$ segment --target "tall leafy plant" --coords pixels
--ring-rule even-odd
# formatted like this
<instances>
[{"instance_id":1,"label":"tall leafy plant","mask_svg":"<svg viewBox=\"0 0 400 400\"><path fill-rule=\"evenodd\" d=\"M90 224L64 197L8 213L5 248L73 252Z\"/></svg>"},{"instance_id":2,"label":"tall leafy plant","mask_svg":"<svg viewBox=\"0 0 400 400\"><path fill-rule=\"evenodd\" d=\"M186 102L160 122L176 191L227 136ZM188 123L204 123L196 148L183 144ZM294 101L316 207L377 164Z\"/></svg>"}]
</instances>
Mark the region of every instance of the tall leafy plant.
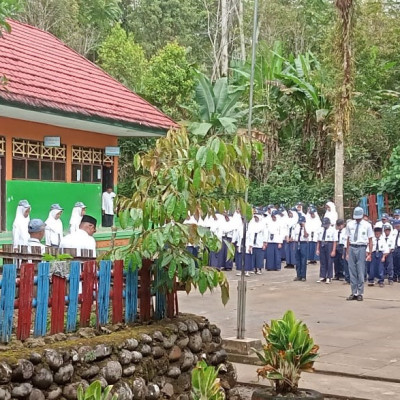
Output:
<instances>
[{"instance_id":1,"label":"tall leafy plant","mask_svg":"<svg viewBox=\"0 0 400 400\"><path fill-rule=\"evenodd\" d=\"M198 362L196 366L192 371L192 396L193 400L225 400L225 394L219 382L218 375L218 369L212 366L208 366L206 362L203 360Z\"/></svg>"},{"instance_id":2,"label":"tall leafy plant","mask_svg":"<svg viewBox=\"0 0 400 400\"><path fill-rule=\"evenodd\" d=\"M134 158L134 165L137 174L132 185L133 193L131 197L120 196L117 201L119 209L119 219L122 227L132 226L134 232L129 245L116 250L115 257L123 257L135 268L141 268L142 259L157 259L157 269L160 273L160 287L171 290L175 279L186 285L187 293L194 286L202 293L220 285L223 304L227 302L229 297L228 281L223 273L208 266L208 250L217 251L221 245L219 239L207 229L197 224L183 224L189 213L199 220L215 213L238 208L251 219L251 207L243 201L242 196L248 184L243 173L242 166L249 166L252 158L262 156L259 144L251 144L247 138L242 136L234 136L228 143L215 135L209 136L200 144L189 137L185 130L169 131L165 138L158 139L154 148L143 154L137 153ZM185 250L188 243L199 247L199 257L195 258ZM232 257L233 248L228 243Z\"/></svg>"}]
</instances>

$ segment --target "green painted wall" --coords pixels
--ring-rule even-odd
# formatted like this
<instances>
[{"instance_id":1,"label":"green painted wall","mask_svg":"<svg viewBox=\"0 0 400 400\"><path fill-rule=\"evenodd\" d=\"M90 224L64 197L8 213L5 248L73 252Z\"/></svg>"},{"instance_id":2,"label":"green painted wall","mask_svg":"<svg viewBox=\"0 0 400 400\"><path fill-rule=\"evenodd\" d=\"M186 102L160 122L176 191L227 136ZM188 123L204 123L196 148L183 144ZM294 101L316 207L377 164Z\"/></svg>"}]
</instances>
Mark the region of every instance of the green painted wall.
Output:
<instances>
[{"instance_id":1,"label":"green painted wall","mask_svg":"<svg viewBox=\"0 0 400 400\"><path fill-rule=\"evenodd\" d=\"M6 226L7 230L12 230L12 223L13 223L18 202L22 199L28 200L32 207L31 214L31 218L39 218L43 220L47 220L51 204L58 203L65 209L61 217L65 232L69 227L69 221L74 204L78 201L82 201L87 207L87 214L91 215L96 218L98 222L98 226L101 226L101 202L102 188L101 184L69 183L34 181L26 181L12 180L6 182L6 203L5 207L6 213Z\"/></svg>"}]
</instances>

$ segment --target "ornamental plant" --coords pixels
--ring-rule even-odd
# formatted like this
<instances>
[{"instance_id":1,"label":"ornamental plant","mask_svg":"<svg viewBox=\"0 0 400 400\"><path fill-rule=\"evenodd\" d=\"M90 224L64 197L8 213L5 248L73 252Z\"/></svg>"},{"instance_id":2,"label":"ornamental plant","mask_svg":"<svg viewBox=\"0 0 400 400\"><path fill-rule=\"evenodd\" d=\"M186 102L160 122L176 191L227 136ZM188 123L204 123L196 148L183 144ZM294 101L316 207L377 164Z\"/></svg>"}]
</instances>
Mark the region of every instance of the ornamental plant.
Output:
<instances>
[{"instance_id":1,"label":"ornamental plant","mask_svg":"<svg viewBox=\"0 0 400 400\"><path fill-rule=\"evenodd\" d=\"M225 400L225 393L221 387L218 376L218 369L212 366L208 366L206 362L203 360L198 362L196 366L192 371L191 377L192 385L192 396L193 400Z\"/></svg>"},{"instance_id":2,"label":"ornamental plant","mask_svg":"<svg viewBox=\"0 0 400 400\"><path fill-rule=\"evenodd\" d=\"M154 148L143 154L136 154L133 161L136 172L132 185L133 193L131 197L118 196L116 203L119 210L119 220L122 228L132 227L133 233L129 245L114 250L114 258L125 258L126 265L131 265L133 269L141 267L143 258L157 260L156 267L160 272L159 287L172 291L176 279L185 286L188 294L193 286L203 293L220 285L223 304L229 300L229 285L224 273L208 266L209 252L221 249L221 242L210 230L198 224L183 224L189 214L199 220L217 212L239 209L250 220L252 212L252 207L244 202L243 196L248 184L244 174L244 169L249 167L253 156L261 157L261 147L259 143L251 143L247 137L234 135L226 142L217 133L206 138L189 137L185 129L169 131L166 137L158 139ZM196 258L185 250L189 243L199 248L199 256ZM230 256L233 257L234 248L227 242Z\"/></svg>"},{"instance_id":3,"label":"ornamental plant","mask_svg":"<svg viewBox=\"0 0 400 400\"><path fill-rule=\"evenodd\" d=\"M77 390L77 400L117 400L118 396L117 394L111 395L112 385L107 386L103 392L100 381L96 380L89 385L85 391L83 389L80 385Z\"/></svg>"},{"instance_id":4,"label":"ornamental plant","mask_svg":"<svg viewBox=\"0 0 400 400\"><path fill-rule=\"evenodd\" d=\"M315 345L313 340L310 336L309 331L305 323L296 319L294 313L289 309L280 320L272 320L270 325L265 323L263 327L263 335L266 342L262 351L255 351L258 357L264 366L256 371L259 377L268 379L278 395L297 391L300 375L302 371L313 372L313 364L318 356L319 346Z\"/></svg>"}]
</instances>

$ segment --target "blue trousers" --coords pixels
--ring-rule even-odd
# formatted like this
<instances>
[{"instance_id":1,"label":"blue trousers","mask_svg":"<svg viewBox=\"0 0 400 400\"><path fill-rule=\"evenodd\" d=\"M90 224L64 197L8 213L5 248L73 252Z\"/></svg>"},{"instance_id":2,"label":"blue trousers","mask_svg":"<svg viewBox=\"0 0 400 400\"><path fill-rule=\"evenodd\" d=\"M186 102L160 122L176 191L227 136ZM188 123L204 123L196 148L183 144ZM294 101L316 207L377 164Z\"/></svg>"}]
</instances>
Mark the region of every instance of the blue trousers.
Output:
<instances>
[{"instance_id":1,"label":"blue trousers","mask_svg":"<svg viewBox=\"0 0 400 400\"><path fill-rule=\"evenodd\" d=\"M252 263L253 259L252 258L252 254L246 253L245 256L245 264L244 268L246 272L252 271L253 270ZM240 271L242 270L242 254L244 253L237 252L235 256L235 260L236 268L239 272Z\"/></svg>"},{"instance_id":2,"label":"blue trousers","mask_svg":"<svg viewBox=\"0 0 400 400\"><path fill-rule=\"evenodd\" d=\"M285 252L286 250L286 264L289 265L295 265L296 263L296 252L297 242L288 242L286 245Z\"/></svg>"},{"instance_id":3,"label":"blue trousers","mask_svg":"<svg viewBox=\"0 0 400 400\"><path fill-rule=\"evenodd\" d=\"M343 278L345 277L344 270L344 258L343 260L344 252L344 246L342 245L338 245L337 244L335 257L333 258L334 268L334 272L335 278Z\"/></svg>"},{"instance_id":4,"label":"blue trousers","mask_svg":"<svg viewBox=\"0 0 400 400\"><path fill-rule=\"evenodd\" d=\"M319 259L319 258L316 254L316 247L317 243L312 241L311 241L309 242L308 243L308 260L311 261L318 261Z\"/></svg>"},{"instance_id":5,"label":"blue trousers","mask_svg":"<svg viewBox=\"0 0 400 400\"><path fill-rule=\"evenodd\" d=\"M389 253L386 258L385 260L384 267L384 276L387 276L389 281L393 281L393 253Z\"/></svg>"},{"instance_id":6,"label":"blue trousers","mask_svg":"<svg viewBox=\"0 0 400 400\"><path fill-rule=\"evenodd\" d=\"M344 273L345 281L348 283L350 283L350 274L349 269L348 262L345 257L343 260Z\"/></svg>"},{"instance_id":7,"label":"blue trousers","mask_svg":"<svg viewBox=\"0 0 400 400\"><path fill-rule=\"evenodd\" d=\"M232 270L233 266L233 258L232 260L228 260L227 255L228 257L228 248L225 242L223 241L225 240L230 243L231 243L232 240L233 239L224 237L222 241L221 258L221 268L223 268L227 270Z\"/></svg>"},{"instance_id":8,"label":"blue trousers","mask_svg":"<svg viewBox=\"0 0 400 400\"><path fill-rule=\"evenodd\" d=\"M281 259L280 250L278 247L278 243L268 243L267 249L267 261L266 268L269 270L280 270L281 268Z\"/></svg>"},{"instance_id":9,"label":"blue trousers","mask_svg":"<svg viewBox=\"0 0 400 400\"><path fill-rule=\"evenodd\" d=\"M286 252L287 242L284 240L282 244L282 246L280 250L281 250L280 252L281 256L281 260L286 260Z\"/></svg>"},{"instance_id":10,"label":"blue trousers","mask_svg":"<svg viewBox=\"0 0 400 400\"><path fill-rule=\"evenodd\" d=\"M307 267L307 260L309 247L308 242L294 242L296 246L296 266L297 278L302 279L302 278L306 279Z\"/></svg>"},{"instance_id":11,"label":"blue trousers","mask_svg":"<svg viewBox=\"0 0 400 400\"><path fill-rule=\"evenodd\" d=\"M215 268L220 269L222 264L222 250L221 250L217 252L210 251L210 266Z\"/></svg>"},{"instance_id":12,"label":"blue trousers","mask_svg":"<svg viewBox=\"0 0 400 400\"><path fill-rule=\"evenodd\" d=\"M260 270L264 268L264 250L261 248L257 248L253 247L252 260L252 264L253 268Z\"/></svg>"},{"instance_id":13,"label":"blue trousers","mask_svg":"<svg viewBox=\"0 0 400 400\"><path fill-rule=\"evenodd\" d=\"M325 242L325 244L320 243L320 278L327 278L332 279L333 275L333 257L332 259L331 254L333 247L333 242Z\"/></svg>"},{"instance_id":14,"label":"blue trousers","mask_svg":"<svg viewBox=\"0 0 400 400\"><path fill-rule=\"evenodd\" d=\"M187 245L186 250L195 257L198 257L198 248L193 246L188 246Z\"/></svg>"},{"instance_id":15,"label":"blue trousers","mask_svg":"<svg viewBox=\"0 0 400 400\"><path fill-rule=\"evenodd\" d=\"M368 280L371 284L376 279L378 279L378 283L383 283L384 279L384 266L382 260L383 253L379 251L379 252L373 251L371 257L370 268L368 276Z\"/></svg>"}]
</instances>

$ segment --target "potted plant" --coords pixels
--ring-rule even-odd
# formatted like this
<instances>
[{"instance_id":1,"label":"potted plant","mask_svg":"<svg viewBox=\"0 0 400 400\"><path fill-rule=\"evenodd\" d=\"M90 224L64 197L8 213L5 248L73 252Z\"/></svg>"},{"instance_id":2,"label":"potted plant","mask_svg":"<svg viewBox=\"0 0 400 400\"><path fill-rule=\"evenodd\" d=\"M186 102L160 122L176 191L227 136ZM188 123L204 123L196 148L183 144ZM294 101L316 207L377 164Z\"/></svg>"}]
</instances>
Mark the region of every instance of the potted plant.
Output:
<instances>
[{"instance_id":1,"label":"potted plant","mask_svg":"<svg viewBox=\"0 0 400 400\"><path fill-rule=\"evenodd\" d=\"M298 384L300 377L302 371L312 372L314 362L318 356L318 347L310 336L309 331L305 323L296 319L294 313L289 310L284 315L282 319L272 320L270 325L265 323L263 327L263 335L266 342L261 351L254 350L264 366L257 370L258 377L269 379L272 388L257 390L253 393L252 400L266 399L271 400L284 398L289 396L291 400L295 399L322 400L323 396L321 393L306 389L299 389Z\"/></svg>"}]
</instances>

